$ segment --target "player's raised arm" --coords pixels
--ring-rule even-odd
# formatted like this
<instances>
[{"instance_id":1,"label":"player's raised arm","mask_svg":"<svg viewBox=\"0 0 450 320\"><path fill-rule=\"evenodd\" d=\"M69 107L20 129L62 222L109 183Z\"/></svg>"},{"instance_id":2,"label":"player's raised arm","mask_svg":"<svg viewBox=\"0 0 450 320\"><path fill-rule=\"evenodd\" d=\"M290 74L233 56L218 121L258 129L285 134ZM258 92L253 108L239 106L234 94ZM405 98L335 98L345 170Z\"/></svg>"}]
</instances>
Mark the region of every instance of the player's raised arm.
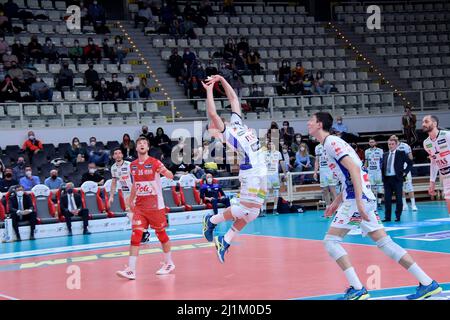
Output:
<instances>
[{"instance_id":1,"label":"player's raised arm","mask_svg":"<svg viewBox=\"0 0 450 320\"><path fill-rule=\"evenodd\" d=\"M208 86L211 82L214 83L220 81L225 91L225 93L230 103L232 112L233 112L241 116L241 107L238 96L237 97L236 93L232 87L223 77L219 75L216 75L212 77L208 80L207 81Z\"/></svg>"},{"instance_id":2,"label":"player's raised arm","mask_svg":"<svg viewBox=\"0 0 450 320\"><path fill-rule=\"evenodd\" d=\"M159 170L159 173L167 178L172 180L174 177L173 173L169 170L163 165L162 164Z\"/></svg>"},{"instance_id":3,"label":"player's raised arm","mask_svg":"<svg viewBox=\"0 0 450 320\"><path fill-rule=\"evenodd\" d=\"M218 114L217 113L216 106L215 106L213 93L214 83L215 82L211 81L206 84L202 82L202 84L205 89L207 94L206 105L206 106L208 117L211 121L211 123L210 127L218 130L223 133L225 126L222 120Z\"/></svg>"}]
</instances>

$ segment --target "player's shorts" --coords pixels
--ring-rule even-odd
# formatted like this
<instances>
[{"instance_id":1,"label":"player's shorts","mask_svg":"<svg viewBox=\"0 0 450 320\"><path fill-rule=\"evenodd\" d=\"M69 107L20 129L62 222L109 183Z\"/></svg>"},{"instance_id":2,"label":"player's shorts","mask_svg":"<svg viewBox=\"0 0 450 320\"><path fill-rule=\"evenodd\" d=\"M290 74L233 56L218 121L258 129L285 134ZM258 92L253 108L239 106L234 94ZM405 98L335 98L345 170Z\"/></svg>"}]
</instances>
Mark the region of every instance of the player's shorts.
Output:
<instances>
[{"instance_id":1,"label":"player's shorts","mask_svg":"<svg viewBox=\"0 0 450 320\"><path fill-rule=\"evenodd\" d=\"M411 172L409 172L406 177L406 179L403 183L403 191L407 193L411 192L415 192L414 191L412 180L412 177Z\"/></svg>"},{"instance_id":2,"label":"player's shorts","mask_svg":"<svg viewBox=\"0 0 450 320\"><path fill-rule=\"evenodd\" d=\"M364 236L371 232L384 228L380 218L377 212L377 202L374 200L365 200L365 208L366 212L369 217L370 221L366 221L361 218L357 208L356 201L354 200L344 200L339 207L335 216L331 224L331 227L351 230L360 227L363 235Z\"/></svg>"},{"instance_id":3,"label":"player's shorts","mask_svg":"<svg viewBox=\"0 0 450 320\"><path fill-rule=\"evenodd\" d=\"M239 178L241 184L240 189L239 195L239 200L242 201L258 204L262 206L265 200L267 192L267 171L263 169L255 168L244 170L240 169Z\"/></svg>"},{"instance_id":4,"label":"player's shorts","mask_svg":"<svg viewBox=\"0 0 450 320\"><path fill-rule=\"evenodd\" d=\"M368 171L368 173L370 184L372 188L372 190L377 190L377 193L383 193L384 191L382 177L382 172L380 171Z\"/></svg>"},{"instance_id":5,"label":"player's shorts","mask_svg":"<svg viewBox=\"0 0 450 320\"><path fill-rule=\"evenodd\" d=\"M446 174L448 175L441 175L440 178L443 188L444 196L445 200L450 200L450 174Z\"/></svg>"},{"instance_id":6,"label":"player's shorts","mask_svg":"<svg viewBox=\"0 0 450 320\"><path fill-rule=\"evenodd\" d=\"M149 226L156 231L161 231L168 226L166 214L165 209L153 210L141 210L136 208L134 212L132 223L132 228L135 229L135 228L148 229Z\"/></svg>"},{"instance_id":7,"label":"player's shorts","mask_svg":"<svg viewBox=\"0 0 450 320\"><path fill-rule=\"evenodd\" d=\"M272 174L267 177L267 188L270 189L280 189L280 178L278 174L276 173L277 174Z\"/></svg>"},{"instance_id":8,"label":"player's shorts","mask_svg":"<svg viewBox=\"0 0 450 320\"><path fill-rule=\"evenodd\" d=\"M320 186L321 188L325 188L331 186L335 186L338 184L338 180L337 179L332 172L328 171L322 172L319 171L320 179Z\"/></svg>"}]
</instances>

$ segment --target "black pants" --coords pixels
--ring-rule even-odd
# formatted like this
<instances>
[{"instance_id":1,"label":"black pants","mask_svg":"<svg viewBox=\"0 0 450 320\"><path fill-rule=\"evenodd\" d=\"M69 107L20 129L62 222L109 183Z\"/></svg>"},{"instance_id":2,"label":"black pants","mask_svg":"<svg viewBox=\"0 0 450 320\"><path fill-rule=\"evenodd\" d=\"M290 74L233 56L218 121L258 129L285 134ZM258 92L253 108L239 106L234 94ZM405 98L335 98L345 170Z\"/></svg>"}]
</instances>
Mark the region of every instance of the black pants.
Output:
<instances>
[{"instance_id":1,"label":"black pants","mask_svg":"<svg viewBox=\"0 0 450 320\"><path fill-rule=\"evenodd\" d=\"M218 204L220 203L224 204L227 208L230 207L230 201L228 197L225 197L221 199L213 198L211 202L213 209L214 215L218 214Z\"/></svg>"},{"instance_id":2,"label":"black pants","mask_svg":"<svg viewBox=\"0 0 450 320\"><path fill-rule=\"evenodd\" d=\"M88 226L89 213L88 209L81 209L78 215L79 216L82 218L83 224L83 230L86 230ZM64 215L66 221L67 227L69 231L72 231L72 224L71 217L75 216L71 213L69 212L65 212Z\"/></svg>"},{"instance_id":3,"label":"black pants","mask_svg":"<svg viewBox=\"0 0 450 320\"><path fill-rule=\"evenodd\" d=\"M396 209L395 214L397 219L400 219L402 213L403 207L402 198L403 184L403 180L399 179L395 176L390 177L386 176L384 181L385 197L385 220L391 220L392 206L392 198L394 191L396 198Z\"/></svg>"},{"instance_id":4,"label":"black pants","mask_svg":"<svg viewBox=\"0 0 450 320\"><path fill-rule=\"evenodd\" d=\"M19 216L17 213L13 212L11 215L12 222L14 231L15 231L17 238L20 238L19 227L19 222L26 221L30 221L31 235L35 234L34 233L35 228L37 221L37 216L36 212L31 212L30 214L26 215Z\"/></svg>"}]
</instances>

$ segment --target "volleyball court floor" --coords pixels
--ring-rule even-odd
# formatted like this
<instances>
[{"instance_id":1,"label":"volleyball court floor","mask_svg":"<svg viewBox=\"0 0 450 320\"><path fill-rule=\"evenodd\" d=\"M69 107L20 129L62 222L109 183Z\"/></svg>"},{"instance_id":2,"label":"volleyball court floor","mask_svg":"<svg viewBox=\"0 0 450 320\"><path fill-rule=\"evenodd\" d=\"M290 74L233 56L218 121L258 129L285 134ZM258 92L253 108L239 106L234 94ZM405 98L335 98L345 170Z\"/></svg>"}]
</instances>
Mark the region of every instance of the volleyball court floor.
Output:
<instances>
[{"instance_id":1,"label":"volleyball court floor","mask_svg":"<svg viewBox=\"0 0 450 320\"><path fill-rule=\"evenodd\" d=\"M213 244L206 242L201 233L201 224L169 227L168 234L172 238L173 256L176 268L173 274L158 276L154 273L161 265L162 256L160 247L152 232L152 241L142 246L137 265L137 280L129 281L116 276L116 271L122 269L128 260L128 249L130 230L94 234L87 236L80 235L0 244L0 299L180 299L199 300L258 299L335 299L343 293L347 285L344 275L325 250L321 241L331 220L321 217L323 212L314 210L299 214L270 215L258 218L235 239L225 257L225 264L220 264L216 256ZM427 202L418 204L419 212L404 211L401 223L385 223L388 233L395 241L408 250L425 271L443 286L444 291L435 299L450 299L450 220L443 202ZM409 273L387 257L367 238L363 238L357 233L346 237L344 245L362 281L370 291L372 299L405 299L405 295L414 292L417 282ZM220 225L215 233L225 233L229 225ZM385 216L381 210L380 217Z\"/></svg>"}]
</instances>

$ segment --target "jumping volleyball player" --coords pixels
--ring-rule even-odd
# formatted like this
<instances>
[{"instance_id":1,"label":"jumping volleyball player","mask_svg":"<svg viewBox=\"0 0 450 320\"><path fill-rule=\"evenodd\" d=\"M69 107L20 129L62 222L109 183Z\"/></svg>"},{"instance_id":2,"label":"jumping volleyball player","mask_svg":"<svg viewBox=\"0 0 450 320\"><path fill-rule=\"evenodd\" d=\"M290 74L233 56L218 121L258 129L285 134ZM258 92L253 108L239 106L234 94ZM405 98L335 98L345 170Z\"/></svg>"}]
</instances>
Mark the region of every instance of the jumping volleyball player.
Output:
<instances>
[{"instance_id":1,"label":"jumping volleyball player","mask_svg":"<svg viewBox=\"0 0 450 320\"><path fill-rule=\"evenodd\" d=\"M352 147L339 137L332 136L329 132L333 123L333 118L328 112L317 112L308 122L309 134L315 137L324 147L330 159L329 166L341 182L343 187L341 192L327 210L327 214L337 212L324 239L325 247L330 256L334 259L344 272L350 286L346 291L342 300L363 300L369 298L369 294L360 281L345 250L341 244L348 232L359 225L364 235L368 234L372 240L376 242L378 248L410 272L420 283L415 293L407 296L407 299L416 300L424 299L441 292L442 288L423 271L406 251L392 240L386 233L377 213L376 199L371 189L367 173L362 170L363 166L362 162Z\"/></svg>"},{"instance_id":2,"label":"jumping volleyball player","mask_svg":"<svg viewBox=\"0 0 450 320\"><path fill-rule=\"evenodd\" d=\"M435 189L435 182L439 171L440 176L440 180L444 190L444 195L447 206L448 213L450 214L450 132L445 130L438 129L439 121L436 116L428 115L423 118L422 127L424 132L428 134L428 138L423 142L424 148L429 155L431 161L430 166L430 177L429 194L434 196L436 194Z\"/></svg>"},{"instance_id":3,"label":"jumping volleyball player","mask_svg":"<svg viewBox=\"0 0 450 320\"><path fill-rule=\"evenodd\" d=\"M239 154L240 162L240 166L239 179L241 184L240 191L239 204L230 206L222 213L213 216L205 215L203 223L203 234L208 241L213 241L213 231L216 225L227 220L234 220L233 225L224 236L218 236L214 237L216 247L217 255L222 264L224 261L224 256L228 249L233 238L250 222L257 218L265 198L267 190L267 166L265 160L265 155L261 148L260 143L255 131L244 125L242 121L240 104L237 96L233 89L223 77L216 75L206 80L206 84L202 83L207 93L207 107L208 115L211 121L208 127L210 134L215 137L226 141L229 146ZM213 87L216 82L221 82L231 106L232 113L230 123L225 124L219 116L216 111L213 94Z\"/></svg>"},{"instance_id":4,"label":"jumping volleyball player","mask_svg":"<svg viewBox=\"0 0 450 320\"><path fill-rule=\"evenodd\" d=\"M160 174L172 180L174 175L158 160L148 155L149 147L149 142L145 137L141 137L136 140L136 148L138 155L138 159L132 162L130 165L133 182L130 195L128 199L128 205L133 213L131 242L130 249L129 263L125 270L116 272L118 276L132 280L136 279L136 265L139 248L143 233L149 226L154 229L157 237L161 243L164 256L164 265L155 273L159 275L165 275L176 269L171 257L171 247L168 235L165 230L167 223L160 179Z\"/></svg>"}]
</instances>

